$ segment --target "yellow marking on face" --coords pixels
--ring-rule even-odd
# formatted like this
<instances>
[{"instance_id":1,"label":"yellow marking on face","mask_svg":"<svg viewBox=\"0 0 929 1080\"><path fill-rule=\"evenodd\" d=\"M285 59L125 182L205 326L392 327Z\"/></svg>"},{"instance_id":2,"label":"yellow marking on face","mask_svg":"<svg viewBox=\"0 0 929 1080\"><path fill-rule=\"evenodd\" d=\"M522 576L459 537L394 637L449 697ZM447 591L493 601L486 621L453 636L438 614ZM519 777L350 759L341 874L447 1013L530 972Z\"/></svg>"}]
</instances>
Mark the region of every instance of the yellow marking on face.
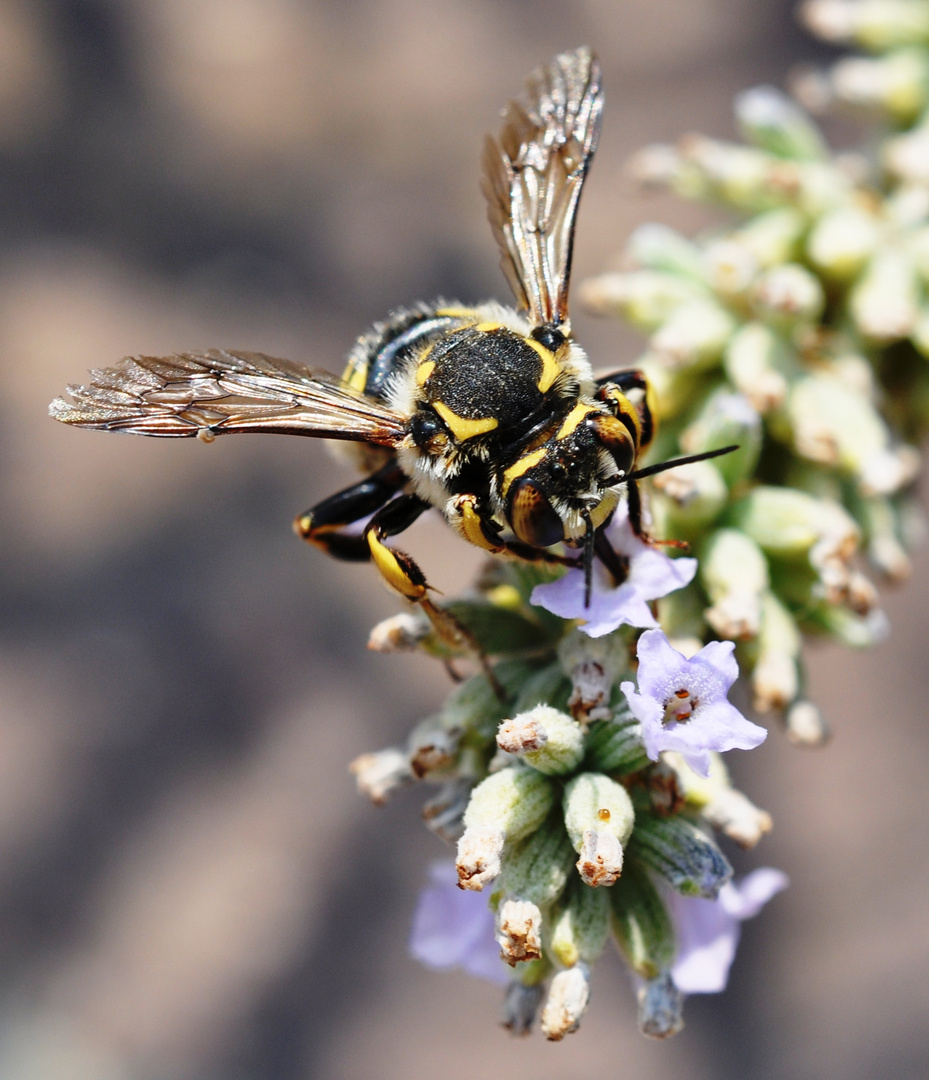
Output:
<instances>
[{"instance_id":1,"label":"yellow marking on face","mask_svg":"<svg viewBox=\"0 0 929 1080\"><path fill-rule=\"evenodd\" d=\"M605 492L602 501L590 512L591 523L595 529L600 527L609 515L617 507L619 500L619 496L617 492L610 490Z\"/></svg>"},{"instance_id":2,"label":"yellow marking on face","mask_svg":"<svg viewBox=\"0 0 929 1080\"><path fill-rule=\"evenodd\" d=\"M537 383L538 390L544 394L550 389L561 370L553 353L540 343L531 338L527 337L523 340L537 352L542 362L542 372Z\"/></svg>"},{"instance_id":3,"label":"yellow marking on face","mask_svg":"<svg viewBox=\"0 0 929 1080\"><path fill-rule=\"evenodd\" d=\"M396 554L379 540L375 532L367 532L367 539L373 560L386 582L394 589L406 598L415 601L420 599L426 595L426 587L411 580L399 561Z\"/></svg>"},{"instance_id":4,"label":"yellow marking on face","mask_svg":"<svg viewBox=\"0 0 929 1080\"><path fill-rule=\"evenodd\" d=\"M596 411L590 406L579 402L571 411L565 419L556 435L556 440L563 440L570 436L590 413Z\"/></svg>"},{"instance_id":5,"label":"yellow marking on face","mask_svg":"<svg viewBox=\"0 0 929 1080\"><path fill-rule=\"evenodd\" d=\"M435 367L435 361L426 360L419 363L416 372L416 382L417 386L422 387L431 375Z\"/></svg>"},{"instance_id":6,"label":"yellow marking on face","mask_svg":"<svg viewBox=\"0 0 929 1080\"><path fill-rule=\"evenodd\" d=\"M457 440L463 441L491 431L497 427L499 422L497 418L491 417L476 419L469 419L461 417L442 402L433 402L433 407L442 418Z\"/></svg>"},{"instance_id":7,"label":"yellow marking on face","mask_svg":"<svg viewBox=\"0 0 929 1080\"><path fill-rule=\"evenodd\" d=\"M526 454L519 458L509 469L505 470L502 492L504 497L513 481L524 475L527 471L542 461L546 454L546 447L541 447L536 450Z\"/></svg>"}]
</instances>

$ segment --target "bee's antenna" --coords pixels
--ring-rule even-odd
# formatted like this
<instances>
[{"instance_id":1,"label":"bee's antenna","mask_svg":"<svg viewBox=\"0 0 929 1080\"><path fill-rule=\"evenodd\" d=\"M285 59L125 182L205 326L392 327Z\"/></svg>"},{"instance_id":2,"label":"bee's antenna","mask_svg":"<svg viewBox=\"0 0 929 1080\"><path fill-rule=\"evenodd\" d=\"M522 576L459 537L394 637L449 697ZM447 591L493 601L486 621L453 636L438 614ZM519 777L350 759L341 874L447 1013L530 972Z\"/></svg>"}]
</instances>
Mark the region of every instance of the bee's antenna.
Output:
<instances>
[{"instance_id":1,"label":"bee's antenna","mask_svg":"<svg viewBox=\"0 0 929 1080\"><path fill-rule=\"evenodd\" d=\"M731 445L726 447L688 456L673 459L634 471L622 478L625 483L638 480L679 466L713 458L730 453L739 449L739 445Z\"/></svg>"},{"instance_id":2,"label":"bee's antenna","mask_svg":"<svg viewBox=\"0 0 929 1080\"><path fill-rule=\"evenodd\" d=\"M591 599L593 562L594 558L596 533L588 510L582 510L581 515L586 524L586 531L584 536L583 563L585 586L585 599L584 603L585 609L589 608Z\"/></svg>"}]
</instances>

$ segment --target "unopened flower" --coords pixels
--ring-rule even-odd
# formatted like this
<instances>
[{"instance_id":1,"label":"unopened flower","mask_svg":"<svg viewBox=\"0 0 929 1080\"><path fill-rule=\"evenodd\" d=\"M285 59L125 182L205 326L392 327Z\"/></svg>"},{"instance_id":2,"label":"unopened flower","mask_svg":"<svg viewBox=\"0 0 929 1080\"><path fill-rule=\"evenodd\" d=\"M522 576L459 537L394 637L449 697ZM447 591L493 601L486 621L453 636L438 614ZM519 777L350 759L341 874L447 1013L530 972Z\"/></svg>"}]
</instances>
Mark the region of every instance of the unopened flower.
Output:
<instances>
[{"instance_id":1,"label":"unopened flower","mask_svg":"<svg viewBox=\"0 0 929 1080\"><path fill-rule=\"evenodd\" d=\"M727 700L728 691L739 674L733 654L734 643L714 641L708 644L689 660L673 649L661 630L648 630L640 638L638 644L638 693L632 682L622 682L621 688L633 713L642 724L642 734L648 756L655 761L662 750L677 750L693 770L704 777L708 775L711 751L754 748L764 741L768 732L749 721Z\"/></svg>"},{"instance_id":2,"label":"unopened flower","mask_svg":"<svg viewBox=\"0 0 929 1080\"><path fill-rule=\"evenodd\" d=\"M458 888L458 878L453 862L442 861L432 864L429 873L430 885L422 891L414 916L409 946L412 956L427 967L444 970L458 968L471 975L502 984L507 982L506 969L500 960L499 949L494 937L494 917L484 898Z\"/></svg>"},{"instance_id":3,"label":"unopened flower","mask_svg":"<svg viewBox=\"0 0 929 1080\"><path fill-rule=\"evenodd\" d=\"M673 894L668 898L678 944L677 954L671 969L673 983L682 993L712 993L721 991L725 988L739 938L741 921L754 917L769 900L789 884L786 875L776 869L762 868L751 873L738 884L730 882L723 886L715 900Z\"/></svg>"},{"instance_id":4,"label":"unopened flower","mask_svg":"<svg viewBox=\"0 0 929 1080\"><path fill-rule=\"evenodd\" d=\"M586 620L580 629L591 637L599 637L610 633L623 624L639 627L655 628L657 624L648 603L690 583L696 572L697 560L690 558L673 559L647 544L633 533L628 516L628 505L624 503L618 507L606 535L614 550L621 559L628 560L628 573L624 582L614 586L605 568L598 565L594 567L590 604L586 607L584 575L580 569L569 569L559 580L534 588L530 601L563 618Z\"/></svg>"}]
</instances>

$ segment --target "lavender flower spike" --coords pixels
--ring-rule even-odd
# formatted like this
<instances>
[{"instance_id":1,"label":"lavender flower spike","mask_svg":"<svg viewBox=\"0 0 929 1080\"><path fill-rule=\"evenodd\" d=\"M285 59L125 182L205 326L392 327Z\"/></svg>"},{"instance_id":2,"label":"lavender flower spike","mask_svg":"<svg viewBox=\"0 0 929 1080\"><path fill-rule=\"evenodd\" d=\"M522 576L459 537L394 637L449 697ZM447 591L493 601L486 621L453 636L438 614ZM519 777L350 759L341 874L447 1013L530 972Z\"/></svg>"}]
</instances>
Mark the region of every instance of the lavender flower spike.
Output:
<instances>
[{"instance_id":1,"label":"lavender flower spike","mask_svg":"<svg viewBox=\"0 0 929 1080\"><path fill-rule=\"evenodd\" d=\"M585 587L583 570L570 568L559 580L534 588L530 601L563 618L586 620L580 629L592 638L609 634L623 624L639 627L652 628L658 625L648 605L649 601L660 598L688 584L696 574L697 560L692 558L672 559L636 536L629 523L627 503L620 503L606 534L615 552L629 563L626 581L614 587L606 570L598 562L594 568L590 606L585 608Z\"/></svg>"},{"instance_id":2,"label":"lavender flower spike","mask_svg":"<svg viewBox=\"0 0 929 1080\"><path fill-rule=\"evenodd\" d=\"M675 986L683 993L716 993L725 988L739 938L741 921L754 917L769 900L789 884L786 874L771 868L761 868L748 875L739 883L726 883L715 900L687 897L674 893L669 899L678 947L671 974Z\"/></svg>"},{"instance_id":3,"label":"lavender flower spike","mask_svg":"<svg viewBox=\"0 0 929 1080\"><path fill-rule=\"evenodd\" d=\"M710 752L754 748L766 739L767 731L746 719L727 699L728 692L739 673L733 654L734 643L715 641L708 644L690 659L673 649L662 631L654 628L643 633L638 642L638 693L631 681L622 682L621 688L633 713L640 722L646 752L652 760L657 760L662 750L678 751L693 771L704 777L709 775Z\"/></svg>"},{"instance_id":4,"label":"lavender flower spike","mask_svg":"<svg viewBox=\"0 0 929 1080\"><path fill-rule=\"evenodd\" d=\"M500 958L500 950L495 938L494 916L485 898L476 893L459 889L457 872L452 861L440 861L432 864L429 872L430 884L421 892L414 916L409 945L411 955L427 967L442 970L460 968L468 974L504 985L508 980L507 969Z\"/></svg>"}]
</instances>

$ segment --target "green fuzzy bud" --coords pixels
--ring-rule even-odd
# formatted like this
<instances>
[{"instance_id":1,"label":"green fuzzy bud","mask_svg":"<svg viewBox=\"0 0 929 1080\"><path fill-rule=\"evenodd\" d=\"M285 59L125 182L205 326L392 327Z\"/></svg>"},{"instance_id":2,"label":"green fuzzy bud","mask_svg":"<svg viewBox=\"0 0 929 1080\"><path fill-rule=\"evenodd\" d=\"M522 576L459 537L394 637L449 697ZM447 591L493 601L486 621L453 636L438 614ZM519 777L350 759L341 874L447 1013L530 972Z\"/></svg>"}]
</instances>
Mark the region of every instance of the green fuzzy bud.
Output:
<instances>
[{"instance_id":1,"label":"green fuzzy bud","mask_svg":"<svg viewBox=\"0 0 929 1080\"><path fill-rule=\"evenodd\" d=\"M638 1022L642 1034L650 1038L661 1039L668 1038L680 1032L684 1026L682 1013L684 996L677 988L669 971L664 971L638 989L637 995L639 1008Z\"/></svg>"},{"instance_id":2,"label":"green fuzzy bud","mask_svg":"<svg viewBox=\"0 0 929 1080\"><path fill-rule=\"evenodd\" d=\"M762 712L785 709L797 696L800 681L799 662L801 646L801 636L794 617L772 592L767 592L763 600L761 626L758 642L757 657L752 673L752 683L755 710Z\"/></svg>"},{"instance_id":3,"label":"green fuzzy bud","mask_svg":"<svg viewBox=\"0 0 929 1080\"><path fill-rule=\"evenodd\" d=\"M885 248L876 255L864 275L852 291L849 298L849 311L859 331L866 337L879 342L890 342L905 338L912 332L919 316L919 286L914 264L902 248Z\"/></svg>"},{"instance_id":4,"label":"green fuzzy bud","mask_svg":"<svg viewBox=\"0 0 929 1080\"><path fill-rule=\"evenodd\" d=\"M754 474L760 454L763 434L760 416L745 396L722 389L710 395L692 422L680 435L680 447L689 455L733 445L739 448L713 462L729 488Z\"/></svg>"},{"instance_id":5,"label":"green fuzzy bud","mask_svg":"<svg viewBox=\"0 0 929 1080\"><path fill-rule=\"evenodd\" d=\"M636 228L627 240L626 255L637 265L645 269L664 272L699 281L702 275L702 262L700 250L694 243L675 230L663 224L647 223Z\"/></svg>"},{"instance_id":6,"label":"green fuzzy bud","mask_svg":"<svg viewBox=\"0 0 929 1080\"><path fill-rule=\"evenodd\" d=\"M727 524L744 532L767 553L786 559L799 559L810 554L813 547L822 543L837 559L848 560L857 548L859 530L853 518L837 503L815 497L793 489L759 486L732 507L727 517Z\"/></svg>"},{"instance_id":7,"label":"green fuzzy bud","mask_svg":"<svg viewBox=\"0 0 929 1080\"><path fill-rule=\"evenodd\" d=\"M791 261L796 257L801 240L807 228L806 217L793 207L783 207L758 214L731 234L733 239L752 253L761 268L766 269Z\"/></svg>"},{"instance_id":8,"label":"green fuzzy bud","mask_svg":"<svg viewBox=\"0 0 929 1080\"><path fill-rule=\"evenodd\" d=\"M479 743L492 741L499 723L506 715L508 708L506 702L501 702L487 677L483 674L474 676L456 688L444 703L441 713L443 723L450 729L457 728L472 735ZM498 665L499 672L505 665Z\"/></svg>"},{"instance_id":9,"label":"green fuzzy bud","mask_svg":"<svg viewBox=\"0 0 929 1080\"><path fill-rule=\"evenodd\" d=\"M728 490L722 474L713 461L699 461L677 467L656 476L653 483L656 494L652 506L657 535L690 538L698 535L717 518L728 502Z\"/></svg>"},{"instance_id":10,"label":"green fuzzy bud","mask_svg":"<svg viewBox=\"0 0 929 1080\"><path fill-rule=\"evenodd\" d=\"M622 876L609 891L612 913L612 926L617 946L631 969L645 978L654 978L659 972L673 962L676 950L673 925L665 904L644 867L637 860L629 859Z\"/></svg>"},{"instance_id":11,"label":"green fuzzy bud","mask_svg":"<svg viewBox=\"0 0 929 1080\"><path fill-rule=\"evenodd\" d=\"M700 400L705 392L706 374L689 368L677 369L668 368L662 359L651 353L645 353L635 364L647 378L651 397L655 405L655 410L663 421L668 421L692 409L694 400Z\"/></svg>"},{"instance_id":12,"label":"green fuzzy bud","mask_svg":"<svg viewBox=\"0 0 929 1080\"><path fill-rule=\"evenodd\" d=\"M645 865L665 878L677 891L686 896L700 896L714 900L720 889L732 876L732 868L716 844L686 817L679 815L662 819L646 814L638 816L634 833L629 843L629 855L641 860Z\"/></svg>"},{"instance_id":13,"label":"green fuzzy bud","mask_svg":"<svg viewBox=\"0 0 929 1080\"><path fill-rule=\"evenodd\" d=\"M587 280L579 289L581 303L592 313L604 315L621 314L636 327L649 332L658 328L681 306L694 301L705 294L705 290L696 282L673 273L647 270L625 273L606 273Z\"/></svg>"},{"instance_id":14,"label":"green fuzzy bud","mask_svg":"<svg viewBox=\"0 0 929 1080\"><path fill-rule=\"evenodd\" d=\"M555 809L540 827L518 845L508 846L501 861L501 873L498 884L503 896L510 896L529 901L541 907L551 904L563 891L574 861L574 851L564 827L561 814Z\"/></svg>"},{"instance_id":15,"label":"green fuzzy bud","mask_svg":"<svg viewBox=\"0 0 929 1080\"><path fill-rule=\"evenodd\" d=\"M712 605L705 613L706 621L721 637L736 640L754 637L760 629L762 598L767 590L769 581L767 560L758 545L743 532L731 529L719 529L712 534L702 548L699 566L700 578Z\"/></svg>"},{"instance_id":16,"label":"green fuzzy bud","mask_svg":"<svg viewBox=\"0 0 929 1080\"><path fill-rule=\"evenodd\" d=\"M608 891L593 888L574 878L560 902L552 924L550 947L554 958L565 967L571 967L580 962L592 964L602 952L609 934L610 926L610 896Z\"/></svg>"},{"instance_id":17,"label":"green fuzzy bud","mask_svg":"<svg viewBox=\"0 0 929 1080\"><path fill-rule=\"evenodd\" d=\"M474 788L464 818L465 830L458 844L457 867L460 887L479 891L499 874L504 843L516 843L537 829L548 815L554 800L554 791L549 780L536 770L519 766L506 768L490 775Z\"/></svg>"},{"instance_id":18,"label":"green fuzzy bud","mask_svg":"<svg viewBox=\"0 0 929 1080\"><path fill-rule=\"evenodd\" d=\"M577 866L583 880L593 886L612 884L622 871L623 847L631 835L635 819L634 809L626 789L602 773L586 772L574 777L565 787L563 801L565 825L572 844L579 855Z\"/></svg>"},{"instance_id":19,"label":"green fuzzy bud","mask_svg":"<svg viewBox=\"0 0 929 1080\"><path fill-rule=\"evenodd\" d=\"M578 629L565 636L558 647L558 656L563 668L571 677L572 693L568 705L573 715L583 723L608 716L611 694L620 677L629 673L629 655L627 643L616 634L592 638Z\"/></svg>"},{"instance_id":20,"label":"green fuzzy bud","mask_svg":"<svg viewBox=\"0 0 929 1080\"><path fill-rule=\"evenodd\" d=\"M555 775L570 772L579 764L584 754L584 739L580 724L570 716L544 704L502 722L497 732L497 744L502 750L520 757L533 768L547 775Z\"/></svg>"},{"instance_id":21,"label":"green fuzzy bud","mask_svg":"<svg viewBox=\"0 0 929 1080\"><path fill-rule=\"evenodd\" d=\"M884 111L900 123L907 124L916 119L925 107L929 98L929 58L923 48L901 48L881 58L850 58L836 62L831 73L833 91L838 99L854 106Z\"/></svg>"},{"instance_id":22,"label":"green fuzzy bud","mask_svg":"<svg viewBox=\"0 0 929 1080\"><path fill-rule=\"evenodd\" d=\"M710 299L695 299L674 309L667 319L650 340L650 349L654 356L670 367L695 367L699 369L708 369L718 363L728 342L736 328L736 321L730 313Z\"/></svg>"},{"instance_id":23,"label":"green fuzzy bud","mask_svg":"<svg viewBox=\"0 0 929 1080\"><path fill-rule=\"evenodd\" d=\"M815 322L821 314L825 303L824 292L817 278L799 264L788 263L768 270L757 282L754 289L754 307L759 316L786 331L800 325Z\"/></svg>"},{"instance_id":24,"label":"green fuzzy bud","mask_svg":"<svg viewBox=\"0 0 929 1080\"><path fill-rule=\"evenodd\" d=\"M888 619L880 609L876 609L865 616L859 616L846 608L832 604L826 604L807 613L807 625L818 630L850 648L868 648L885 641L889 631Z\"/></svg>"},{"instance_id":25,"label":"green fuzzy bud","mask_svg":"<svg viewBox=\"0 0 929 1080\"><path fill-rule=\"evenodd\" d=\"M735 386L759 413L766 414L780 405L786 397L789 377L800 368L791 348L779 333L759 322L749 322L739 329L729 343L724 358L724 366L727 374Z\"/></svg>"},{"instance_id":26,"label":"green fuzzy bud","mask_svg":"<svg viewBox=\"0 0 929 1080\"><path fill-rule=\"evenodd\" d=\"M901 582L907 579L912 571L912 565L902 542L902 532L896 509L890 501L884 498L869 498L862 501L858 509L859 519L863 522L867 539L867 556L872 563L893 582Z\"/></svg>"},{"instance_id":27,"label":"green fuzzy bud","mask_svg":"<svg viewBox=\"0 0 929 1080\"><path fill-rule=\"evenodd\" d=\"M929 182L929 125L922 123L912 129L885 141L881 148L881 161L887 171L898 179L908 183L921 185ZM917 260L925 278L926 257L923 255Z\"/></svg>"},{"instance_id":28,"label":"green fuzzy bud","mask_svg":"<svg viewBox=\"0 0 929 1080\"><path fill-rule=\"evenodd\" d=\"M879 52L901 45L929 42L929 5L923 0L809 0L800 7L800 18L810 31L825 40L837 43L854 43L866 49Z\"/></svg>"},{"instance_id":29,"label":"green fuzzy bud","mask_svg":"<svg viewBox=\"0 0 929 1080\"><path fill-rule=\"evenodd\" d=\"M735 110L739 129L748 142L779 157L803 160L823 160L827 155L827 148L820 132L808 115L792 100L772 86L760 86L741 93L736 97Z\"/></svg>"},{"instance_id":30,"label":"green fuzzy bud","mask_svg":"<svg viewBox=\"0 0 929 1080\"><path fill-rule=\"evenodd\" d=\"M485 655L492 656L511 654L544 646L550 639L543 626L524 612L479 599L458 599L443 605L472 636Z\"/></svg>"},{"instance_id":31,"label":"green fuzzy bud","mask_svg":"<svg viewBox=\"0 0 929 1080\"><path fill-rule=\"evenodd\" d=\"M597 721L591 725L587 736L585 765L590 771L623 775L645 768L649 761L642 741L640 725L626 709L617 713L616 719Z\"/></svg>"},{"instance_id":32,"label":"green fuzzy bud","mask_svg":"<svg viewBox=\"0 0 929 1080\"><path fill-rule=\"evenodd\" d=\"M839 208L823 216L810 232L807 242L807 252L811 261L818 270L833 280L845 282L857 277L877 248L881 233L881 226L873 214L863 207L851 206Z\"/></svg>"}]
</instances>

